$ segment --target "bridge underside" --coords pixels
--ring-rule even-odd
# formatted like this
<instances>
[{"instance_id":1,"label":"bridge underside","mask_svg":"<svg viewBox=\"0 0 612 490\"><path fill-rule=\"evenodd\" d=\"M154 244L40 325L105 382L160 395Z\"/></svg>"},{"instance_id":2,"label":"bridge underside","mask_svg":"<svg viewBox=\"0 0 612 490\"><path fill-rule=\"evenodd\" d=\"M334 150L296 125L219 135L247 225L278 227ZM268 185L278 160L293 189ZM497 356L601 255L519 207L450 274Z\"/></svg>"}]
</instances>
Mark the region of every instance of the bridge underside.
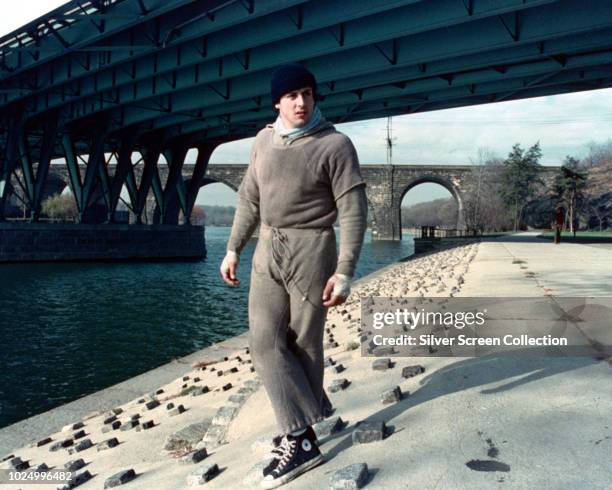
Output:
<instances>
[{"instance_id":1,"label":"bridge underside","mask_svg":"<svg viewBox=\"0 0 612 490\"><path fill-rule=\"evenodd\" d=\"M134 215L141 216L149 193L155 197L162 223L178 208L188 217L205 174L211 152L221 143L251 136L274 116L269 95L269 78L276 65L298 60L315 73L319 82L320 106L327 119L337 123L608 87L612 86L612 3L592 0L367 0L348 2L341 0L234 0L74 0L0 39L0 218L12 189L19 188L32 220L37 220L52 159L65 158L80 217L101 196L111 220L123 186L127 186ZM188 180L181 171L188 149L198 148L198 160ZM161 155L168 163L168 178L163 182L157 169ZM144 170L138 183L133 166L139 161ZM108 173L110 161L118 163L113 174Z\"/></svg>"}]
</instances>

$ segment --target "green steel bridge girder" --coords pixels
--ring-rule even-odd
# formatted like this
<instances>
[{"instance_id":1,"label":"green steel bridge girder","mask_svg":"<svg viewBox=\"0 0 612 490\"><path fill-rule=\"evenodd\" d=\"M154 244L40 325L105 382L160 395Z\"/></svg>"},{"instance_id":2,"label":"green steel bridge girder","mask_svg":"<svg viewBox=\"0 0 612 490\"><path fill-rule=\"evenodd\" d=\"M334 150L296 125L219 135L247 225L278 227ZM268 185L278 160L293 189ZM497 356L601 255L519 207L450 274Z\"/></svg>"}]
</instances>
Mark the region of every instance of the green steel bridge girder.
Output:
<instances>
[{"instance_id":1,"label":"green steel bridge girder","mask_svg":"<svg viewBox=\"0 0 612 490\"><path fill-rule=\"evenodd\" d=\"M478 63L478 58L489 59L488 53L479 53L478 49L486 49L487 45L477 36L469 36L469 25L452 27L458 30L452 38L447 37L433 44L433 39L415 39L411 36L395 41L398 56L393 65L377 48L353 49L351 58L340 52L333 57L319 57L307 63L322 81L321 92L326 95L341 93L344 82L349 79L353 86L345 89L352 99L351 105L368 94L370 74L380 83L380 74L385 73L397 80L394 70L411 68L413 77L392 83L409 86L415 81L425 77L436 63L443 65L458 59ZM269 71L243 76L230 84L231 92L221 93L221 86L209 90L208 97L202 87L175 92L132 107L128 104L110 112L115 130L131 124L151 123L143 130L152 130L170 125L164 123L164 118L172 117L171 124L180 124L195 120L205 121L206 117L204 110L207 105L215 105L223 111L224 121L233 117L229 104L246 99L252 111L267 107L264 102L268 93ZM507 78L520 70L511 65L512 49L520 50L521 54L514 54L514 63L519 65L523 61L554 59L554 63L548 65L556 72L578 56L573 53L592 53L595 49L612 48L612 31L584 32L582 36L576 34L558 39L560 33L549 29L547 33L533 36L537 39L547 35L558 38L548 41L517 42L508 38L508 34L493 27L498 37L494 44L505 48L494 50L502 64L480 64L488 67L492 77L496 79L505 72ZM468 76L463 74L469 66L465 64L462 71L460 67L454 72L436 72L431 76L434 91L440 82L453 84ZM409 49L413 43L430 47L433 51ZM567 25L563 27L577 32L577 25ZM460 56L460 52L471 50L475 54ZM360 67L361 76L355 76L355 67ZM588 56L583 56L582 63L588 64ZM591 58L596 64L598 59ZM400 53L404 53L405 62ZM176 112L182 119L176 118ZM374 92L380 89L373 87Z\"/></svg>"},{"instance_id":2,"label":"green steel bridge girder","mask_svg":"<svg viewBox=\"0 0 612 490\"><path fill-rule=\"evenodd\" d=\"M175 70L254 47L265 41L275 41L291 35L307 32L338 22L338 18L347 20L378 10L388 10L403 4L415 2L409 0L354 2L347 3L340 0L320 0L308 4L308 16L304 14L304 0L285 0L273 2L258 1L252 13L244 9L244 2L237 1L223 2L226 7L211 19L203 14L202 2L190 2L193 8L199 3L199 12L191 12L187 19L176 19L170 15L170 24L164 28L156 25L154 34L149 34L141 25L137 31L124 33L119 45L107 45L89 48L100 52L92 59L91 50L83 53L72 51L52 68L43 66L33 77L38 83L34 90L41 93L51 92L51 101L41 100L42 107L49 108L49 104L60 95L74 100L105 90L139 82L151 77L170 74ZM148 55L142 49L133 49L135 37L140 37L140 43L148 42ZM31 95L31 91L26 88L23 94L15 93L11 99ZM316 13L324 7L326 15ZM115 41L122 36L115 36L109 41ZM289 29L278 29L286 25ZM251 22L262 17L261 21ZM173 38L167 39L171 32Z\"/></svg>"},{"instance_id":3,"label":"green steel bridge girder","mask_svg":"<svg viewBox=\"0 0 612 490\"><path fill-rule=\"evenodd\" d=\"M75 77L86 74L158 51L162 47L188 42L204 34L222 29L282 9L302 3L307 0L282 0L274 2L259 2L256 9L254 1L233 0L106 0L72 0L5 36L0 39L0 49L5 53L0 68L0 80L37 68L35 79L53 84L66 82ZM54 70L49 64L57 60Z\"/></svg>"},{"instance_id":4,"label":"green steel bridge girder","mask_svg":"<svg viewBox=\"0 0 612 490\"><path fill-rule=\"evenodd\" d=\"M356 9L360 2L345 4L341 9L336 0L322 4L330 11L323 18L323 29L297 29L292 19L282 12L274 23L261 21L253 26L258 28L252 35L242 27L234 33L224 31L218 34L222 39L217 42L217 52L212 51L211 42L207 40L207 56L203 57L197 45L190 45L178 55L169 56L167 61L161 58L118 71L101 73L94 82L73 84L70 88L54 94L44 93L33 99L33 115L49 108L68 103L68 109L72 118L85 117L102 110L125 107L130 111L130 105L135 104L134 112L150 107L154 111L167 106L164 96L195 88L201 97L217 100L228 95L227 85L252 84L247 76L264 70L259 79L269 80L270 70L282 62L299 60L322 59L325 66L331 65L324 56L338 54L347 61L361 57L363 47L368 55L372 48L386 64L402 66L407 56L399 56L401 38L412 44L411 36L428 32L435 37L435 29L444 29L469 22L475 31L480 25L473 25L478 19L485 20L506 40L517 37L507 28L516 20L510 17L514 14L527 15L520 10L552 1L531 0L526 4L519 0L482 0L475 5L481 5L469 14L461 0L439 0L407 5L363 18L351 19L361 11ZM379 9L389 9L394 3L376 1ZM334 74L321 73L322 80L334 81ZM267 87L258 86L255 96L268 93ZM305 12L316 7L319 2L314 2ZM293 43L291 49L286 48L288 42ZM86 96L93 91L95 96ZM462 30L458 35L465 37Z\"/></svg>"},{"instance_id":5,"label":"green steel bridge girder","mask_svg":"<svg viewBox=\"0 0 612 490\"><path fill-rule=\"evenodd\" d=\"M366 106L371 102L378 102L381 108L399 104L407 108L406 113L413 113L417 107L422 111L431 104L446 100L451 104L458 98L469 96L478 96L486 102L498 102L506 99L508 91L524 93L526 97L533 88L545 85L558 84L562 94L568 82L596 80L609 76L608 70L612 65L612 50L606 53L578 56L566 60L565 66L560 65L557 61L547 60L509 67L504 70L497 70L490 68L456 75L453 79L434 76L410 82L400 82L377 86L361 91L345 91L324 96L324 100L319 103L326 116L336 115L340 117L344 113L353 113L356 107ZM259 124L269 121L272 115L271 111L261 111L259 119L254 119L254 111L258 110L253 100L247 100L230 104L219 105L202 112L201 117L196 118L183 115L169 116L152 120L150 129L167 129L167 137L190 133L204 129L227 126L228 123L255 122ZM601 88L601 84L593 83L593 88Z\"/></svg>"},{"instance_id":6,"label":"green steel bridge girder","mask_svg":"<svg viewBox=\"0 0 612 490\"><path fill-rule=\"evenodd\" d=\"M504 46L509 49L495 50L502 64L478 64L478 56L488 57L480 52L490 45L478 36L472 36L466 24L462 30L437 41L427 34L421 40L405 38L396 41L397 57L393 63L372 46L347 53L339 53L333 56L319 57L306 63L321 81L321 93L326 96L343 91L350 92L355 99L372 86L369 80L370 75L385 72L397 80L393 73L394 69L412 67L412 76L393 83L409 83L429 76L429 65L435 65L440 59L471 58L471 64L450 72L435 72L430 78L454 81L468 70L488 68L494 77L507 70L512 59L511 48L520 44L508 38L507 33L497 30L496 46ZM203 118L196 110L218 105L226 105L235 101L250 100L252 109L271 107L268 96L270 71L246 76L238 82L228 83L214 87L197 87L155 98L134 108L126 107L113 110L111 119L119 126L142 123L178 112L189 112L192 119ZM577 33L560 40L552 40L546 43L545 49L551 48L550 53L542 50L541 41L523 42L522 58L515 54L513 63L516 64L551 58L555 60L554 69L562 68L569 58L585 51L579 46L589 45L587 54L597 49L612 50L612 30L593 34L587 30L582 38ZM344 79L352 79L353 86L343 90ZM573 42L578 46L575 51L568 47ZM604 48L597 44L600 39L604 41ZM560 49L555 49L555 44L560 45Z\"/></svg>"}]
</instances>

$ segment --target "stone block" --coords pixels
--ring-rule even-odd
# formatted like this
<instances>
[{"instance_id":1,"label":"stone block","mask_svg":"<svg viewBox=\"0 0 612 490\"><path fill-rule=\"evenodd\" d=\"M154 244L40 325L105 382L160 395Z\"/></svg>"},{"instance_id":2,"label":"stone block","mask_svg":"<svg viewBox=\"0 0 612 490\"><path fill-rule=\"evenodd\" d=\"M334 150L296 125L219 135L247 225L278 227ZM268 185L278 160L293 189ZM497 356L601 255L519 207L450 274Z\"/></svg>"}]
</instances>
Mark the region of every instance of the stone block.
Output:
<instances>
[{"instance_id":1,"label":"stone block","mask_svg":"<svg viewBox=\"0 0 612 490\"><path fill-rule=\"evenodd\" d=\"M228 403L238 406L243 406L247 399L247 396L244 394L232 394L228 399Z\"/></svg>"},{"instance_id":2,"label":"stone block","mask_svg":"<svg viewBox=\"0 0 612 490\"><path fill-rule=\"evenodd\" d=\"M105 424L102 428L102 433L107 433L113 430L115 430L121 427L121 421L117 420L115 420L109 424Z\"/></svg>"},{"instance_id":3,"label":"stone block","mask_svg":"<svg viewBox=\"0 0 612 490\"><path fill-rule=\"evenodd\" d=\"M160 402L157 400L149 400L145 405L146 409L148 410L152 410L157 407L160 406Z\"/></svg>"},{"instance_id":4,"label":"stone block","mask_svg":"<svg viewBox=\"0 0 612 490\"><path fill-rule=\"evenodd\" d=\"M75 474L70 482L57 486L57 490L69 490L76 487L81 485L90 480L92 476L88 470L84 470L83 472Z\"/></svg>"},{"instance_id":5,"label":"stone block","mask_svg":"<svg viewBox=\"0 0 612 490\"><path fill-rule=\"evenodd\" d=\"M329 391L333 393L338 392L345 389L349 386L350 383L347 379L343 378L341 379L337 379L333 380L331 384L328 388Z\"/></svg>"},{"instance_id":6,"label":"stone block","mask_svg":"<svg viewBox=\"0 0 612 490\"><path fill-rule=\"evenodd\" d=\"M355 490L363 487L367 481L370 474L366 463L357 463L356 464L352 464L334 472L331 477L330 482L330 490Z\"/></svg>"},{"instance_id":7,"label":"stone block","mask_svg":"<svg viewBox=\"0 0 612 490\"><path fill-rule=\"evenodd\" d=\"M13 457L13 458L9 460L8 464L9 468L20 471L28 469L30 466L29 462L25 461L24 461L19 457Z\"/></svg>"},{"instance_id":8,"label":"stone block","mask_svg":"<svg viewBox=\"0 0 612 490\"><path fill-rule=\"evenodd\" d=\"M191 392L192 396L199 396L203 394L207 393L210 391L208 387L209 386L198 386Z\"/></svg>"},{"instance_id":9,"label":"stone block","mask_svg":"<svg viewBox=\"0 0 612 490\"><path fill-rule=\"evenodd\" d=\"M64 464L64 469L71 472L74 472L80 469L85 466L85 461L81 458L78 459L69 461L68 462Z\"/></svg>"},{"instance_id":10,"label":"stone block","mask_svg":"<svg viewBox=\"0 0 612 490\"><path fill-rule=\"evenodd\" d=\"M63 427L62 430L63 431L69 431L76 430L80 429L84 427L84 424L81 422L76 422L78 423L69 424Z\"/></svg>"},{"instance_id":11,"label":"stone block","mask_svg":"<svg viewBox=\"0 0 612 490\"><path fill-rule=\"evenodd\" d=\"M128 470L123 470L107 478L104 483L104 488L111 488L119 486L129 482L133 480L137 475L133 469L126 469Z\"/></svg>"},{"instance_id":12,"label":"stone block","mask_svg":"<svg viewBox=\"0 0 612 490\"><path fill-rule=\"evenodd\" d=\"M339 374L340 373L344 371L345 371L346 368L342 365L344 364L338 364L332 367L332 371Z\"/></svg>"},{"instance_id":13,"label":"stone block","mask_svg":"<svg viewBox=\"0 0 612 490\"><path fill-rule=\"evenodd\" d=\"M208 455L206 448L201 448L188 453L183 456L178 460L180 464L193 464L198 463L207 457Z\"/></svg>"},{"instance_id":14,"label":"stone block","mask_svg":"<svg viewBox=\"0 0 612 490\"><path fill-rule=\"evenodd\" d=\"M175 408L169 411L169 415L171 416L175 416L181 414L185 412L185 409L183 405L181 404Z\"/></svg>"},{"instance_id":15,"label":"stone block","mask_svg":"<svg viewBox=\"0 0 612 490\"><path fill-rule=\"evenodd\" d=\"M402 374L401 372L402 377L407 378L413 377L424 372L425 370L424 366L418 365L415 365L411 366L407 366L402 369Z\"/></svg>"},{"instance_id":16,"label":"stone block","mask_svg":"<svg viewBox=\"0 0 612 490\"><path fill-rule=\"evenodd\" d=\"M132 429L136 427L140 424L139 420L135 419L132 419L122 424L120 430L123 431L127 431Z\"/></svg>"},{"instance_id":17,"label":"stone block","mask_svg":"<svg viewBox=\"0 0 612 490\"><path fill-rule=\"evenodd\" d=\"M387 404L399 402L402 398L402 392L399 386L397 386L392 389L388 390L381 393L381 400L383 404Z\"/></svg>"},{"instance_id":18,"label":"stone block","mask_svg":"<svg viewBox=\"0 0 612 490\"><path fill-rule=\"evenodd\" d=\"M196 448L207 447L215 447L226 443L227 426L215 425L211 425L204 436L203 440L201 442L202 446L196 446Z\"/></svg>"},{"instance_id":19,"label":"stone block","mask_svg":"<svg viewBox=\"0 0 612 490\"><path fill-rule=\"evenodd\" d=\"M391 346L379 346L375 348L374 348L372 352L373 355L377 357L384 356L392 355L396 353L395 347Z\"/></svg>"},{"instance_id":20,"label":"stone block","mask_svg":"<svg viewBox=\"0 0 612 490\"><path fill-rule=\"evenodd\" d=\"M375 360L372 364L372 369L374 370L381 371L385 371L391 367L392 366L390 358L382 358Z\"/></svg>"},{"instance_id":21,"label":"stone block","mask_svg":"<svg viewBox=\"0 0 612 490\"><path fill-rule=\"evenodd\" d=\"M220 408L219 408L215 416L212 421L212 424L217 425L228 425L237 415L239 411L239 406L225 406Z\"/></svg>"},{"instance_id":22,"label":"stone block","mask_svg":"<svg viewBox=\"0 0 612 490\"><path fill-rule=\"evenodd\" d=\"M152 428L156 427L153 420L149 420L140 424L135 430L138 432Z\"/></svg>"},{"instance_id":23,"label":"stone block","mask_svg":"<svg viewBox=\"0 0 612 490\"><path fill-rule=\"evenodd\" d=\"M345 425L345 423L340 416L336 416L317 423L313 426L313 429L317 438L318 439L329 436L332 434L342 431Z\"/></svg>"},{"instance_id":24,"label":"stone block","mask_svg":"<svg viewBox=\"0 0 612 490\"><path fill-rule=\"evenodd\" d=\"M193 391L199 388L199 387L194 385L188 386L183 385L183 387L180 393L179 392L179 396L185 396L192 392Z\"/></svg>"},{"instance_id":25,"label":"stone block","mask_svg":"<svg viewBox=\"0 0 612 490\"><path fill-rule=\"evenodd\" d=\"M166 451L170 451L190 449L204 437L210 426L210 420L206 419L203 421L189 425L168 436L164 444L164 448Z\"/></svg>"},{"instance_id":26,"label":"stone block","mask_svg":"<svg viewBox=\"0 0 612 490\"><path fill-rule=\"evenodd\" d=\"M73 439L69 438L59 441L58 441L53 444L49 447L49 451L54 452L59 450L60 449L65 448L70 446L74 443Z\"/></svg>"},{"instance_id":27,"label":"stone block","mask_svg":"<svg viewBox=\"0 0 612 490\"><path fill-rule=\"evenodd\" d=\"M206 465L197 469L197 470L191 473L187 477L187 485L191 486L200 485L205 483L215 477L219 473L219 469L217 464L210 465Z\"/></svg>"},{"instance_id":28,"label":"stone block","mask_svg":"<svg viewBox=\"0 0 612 490\"><path fill-rule=\"evenodd\" d=\"M86 436L86 434L85 430L81 430L76 432L72 435L73 439L78 439L82 438Z\"/></svg>"},{"instance_id":29,"label":"stone block","mask_svg":"<svg viewBox=\"0 0 612 490\"><path fill-rule=\"evenodd\" d=\"M386 431L386 427L384 421L361 421L357 423L355 428L352 433L352 444L363 444L381 440L384 438Z\"/></svg>"},{"instance_id":30,"label":"stone block","mask_svg":"<svg viewBox=\"0 0 612 490\"><path fill-rule=\"evenodd\" d=\"M113 448L119 445L119 441L115 438L111 438L106 440L105 440L97 444L97 452Z\"/></svg>"},{"instance_id":31,"label":"stone block","mask_svg":"<svg viewBox=\"0 0 612 490\"><path fill-rule=\"evenodd\" d=\"M254 390L258 389L259 388L261 384L261 380L258 378L254 378L256 379L251 379L244 382L244 386L252 388Z\"/></svg>"},{"instance_id":32,"label":"stone block","mask_svg":"<svg viewBox=\"0 0 612 490\"><path fill-rule=\"evenodd\" d=\"M75 454L79 452L83 451L92 447L93 445L92 441L89 439L85 439L76 444L72 447L68 447L68 453L71 454Z\"/></svg>"}]
</instances>

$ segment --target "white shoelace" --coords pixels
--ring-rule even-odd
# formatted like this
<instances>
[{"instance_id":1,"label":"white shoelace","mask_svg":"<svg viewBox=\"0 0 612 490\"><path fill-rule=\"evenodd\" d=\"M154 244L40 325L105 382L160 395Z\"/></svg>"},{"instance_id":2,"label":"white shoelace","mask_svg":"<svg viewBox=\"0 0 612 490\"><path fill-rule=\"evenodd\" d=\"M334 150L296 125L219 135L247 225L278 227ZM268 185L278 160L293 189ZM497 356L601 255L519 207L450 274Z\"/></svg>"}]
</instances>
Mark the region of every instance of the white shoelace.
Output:
<instances>
[{"instance_id":1,"label":"white shoelace","mask_svg":"<svg viewBox=\"0 0 612 490\"><path fill-rule=\"evenodd\" d=\"M273 472L278 474L284 467L288 463L291 458L293 451L297 444L296 440L290 440L285 436L278 448L278 453L280 457L279 463L273 471Z\"/></svg>"}]
</instances>

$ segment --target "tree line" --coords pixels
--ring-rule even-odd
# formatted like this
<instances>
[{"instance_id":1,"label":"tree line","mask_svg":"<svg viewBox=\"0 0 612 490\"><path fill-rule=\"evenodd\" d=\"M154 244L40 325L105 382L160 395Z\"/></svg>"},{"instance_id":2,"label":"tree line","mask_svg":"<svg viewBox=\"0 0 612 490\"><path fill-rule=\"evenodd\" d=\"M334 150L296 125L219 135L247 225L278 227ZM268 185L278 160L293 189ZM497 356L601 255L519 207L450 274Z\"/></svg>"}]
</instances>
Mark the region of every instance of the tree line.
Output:
<instances>
[{"instance_id":1,"label":"tree line","mask_svg":"<svg viewBox=\"0 0 612 490\"><path fill-rule=\"evenodd\" d=\"M552 182L546 183L542 178L540 161L542 154L539 142L525 150L517 142L503 161L487 149L479 150L472 176L476 184L465 198L466 221L468 228L497 231L504 230L519 230L528 227L547 228L552 226L556 209L560 208L564 218L564 229L571 231L578 229L604 229L612 225L612 195L610 191L612 176L612 139L604 143L589 143L587 156L581 158L570 155L566 156Z\"/></svg>"}]
</instances>

